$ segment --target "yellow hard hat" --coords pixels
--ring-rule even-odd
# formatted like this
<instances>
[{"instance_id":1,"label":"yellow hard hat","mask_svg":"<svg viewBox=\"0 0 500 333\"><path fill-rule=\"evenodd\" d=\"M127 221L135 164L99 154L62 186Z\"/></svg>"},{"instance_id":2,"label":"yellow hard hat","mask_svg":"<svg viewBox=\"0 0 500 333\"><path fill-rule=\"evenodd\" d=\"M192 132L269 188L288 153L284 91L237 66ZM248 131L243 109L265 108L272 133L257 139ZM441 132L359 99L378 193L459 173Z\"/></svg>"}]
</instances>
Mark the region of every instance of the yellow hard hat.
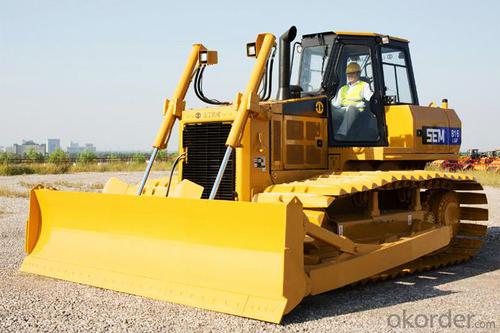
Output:
<instances>
[{"instance_id":1,"label":"yellow hard hat","mask_svg":"<svg viewBox=\"0 0 500 333\"><path fill-rule=\"evenodd\" d=\"M352 62L348 64L346 68L346 73L349 74L359 72L361 72L361 68L359 64L355 62Z\"/></svg>"}]
</instances>

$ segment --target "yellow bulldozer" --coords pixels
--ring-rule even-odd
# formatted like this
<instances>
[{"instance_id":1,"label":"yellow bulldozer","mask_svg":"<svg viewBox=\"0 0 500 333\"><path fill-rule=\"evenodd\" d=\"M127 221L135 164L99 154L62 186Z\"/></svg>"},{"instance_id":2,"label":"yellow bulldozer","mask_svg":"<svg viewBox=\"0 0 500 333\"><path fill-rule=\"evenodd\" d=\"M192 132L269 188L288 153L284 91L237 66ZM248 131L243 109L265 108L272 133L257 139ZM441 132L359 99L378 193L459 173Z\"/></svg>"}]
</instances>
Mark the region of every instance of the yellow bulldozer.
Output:
<instances>
[{"instance_id":1,"label":"yellow bulldozer","mask_svg":"<svg viewBox=\"0 0 500 333\"><path fill-rule=\"evenodd\" d=\"M259 34L254 41L246 45L247 56L256 59L247 88L230 103L207 97L203 91L203 72L218 61L218 53L198 44L194 44L173 97L165 102L163 118L144 177L136 184L128 184L116 178L110 179L101 193L66 192L38 186L31 191L26 236L26 257L21 267L22 271L201 308L277 323L306 297L352 284L374 281L462 262L472 257L481 246L487 227L472 221L488 220L488 209L472 206L488 203L482 188L470 175L425 170L426 163L438 159L457 159L461 142L461 121L445 100L439 105L420 106L407 40L375 33L327 32L303 35L301 41L294 42L298 31L293 26L278 39L271 33ZM179 155L168 178L150 179L149 175L158 151L166 147L177 119L179 124ZM197 97L214 107L186 110L185 95L192 82ZM271 98L273 65L277 49L279 60L279 84L275 100ZM178 182L171 181L175 169ZM298 78L291 84L291 72Z\"/></svg>"}]
</instances>

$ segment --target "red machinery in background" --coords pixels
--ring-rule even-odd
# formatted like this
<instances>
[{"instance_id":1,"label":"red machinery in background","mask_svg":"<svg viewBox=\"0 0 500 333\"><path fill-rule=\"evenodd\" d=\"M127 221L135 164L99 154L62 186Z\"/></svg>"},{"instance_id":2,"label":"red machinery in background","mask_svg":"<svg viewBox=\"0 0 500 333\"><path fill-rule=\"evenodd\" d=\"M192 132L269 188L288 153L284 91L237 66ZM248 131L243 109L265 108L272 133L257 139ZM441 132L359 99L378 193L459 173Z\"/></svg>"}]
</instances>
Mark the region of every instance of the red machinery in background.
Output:
<instances>
[{"instance_id":1,"label":"red machinery in background","mask_svg":"<svg viewBox=\"0 0 500 333\"><path fill-rule=\"evenodd\" d=\"M449 171L457 171L470 170L494 172L500 173L500 149L485 152L481 152L477 149L469 149L466 154L461 156L458 160L436 160L431 163L431 167L434 168Z\"/></svg>"}]
</instances>

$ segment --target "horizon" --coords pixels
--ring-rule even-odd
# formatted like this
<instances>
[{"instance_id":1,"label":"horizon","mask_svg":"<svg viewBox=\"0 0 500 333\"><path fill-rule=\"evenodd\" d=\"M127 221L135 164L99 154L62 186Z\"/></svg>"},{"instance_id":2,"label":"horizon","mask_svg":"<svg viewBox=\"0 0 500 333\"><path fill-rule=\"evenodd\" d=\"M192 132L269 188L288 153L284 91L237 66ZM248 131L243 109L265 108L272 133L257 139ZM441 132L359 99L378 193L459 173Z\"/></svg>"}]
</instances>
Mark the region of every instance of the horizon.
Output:
<instances>
[{"instance_id":1,"label":"horizon","mask_svg":"<svg viewBox=\"0 0 500 333\"><path fill-rule=\"evenodd\" d=\"M93 145L96 150L95 153L99 154L112 153L148 153L151 151L148 149L127 149L123 150L109 149L98 149L93 143L87 142L80 144L80 142L70 141L68 142L78 144L82 149L87 144ZM33 142L39 145L46 144L48 139L60 139L58 138L49 138L45 140L46 141L41 143L31 139L22 139L21 144L25 142ZM488 149L485 150L479 149L479 153L484 153L492 151L499 151L500 147ZM0 143L0 153L5 152L5 148L9 147L13 147L13 144L9 145L4 145ZM478 149L476 148L472 148L464 149L462 146L459 152L461 154L466 154L469 149ZM61 144L59 148L66 152L70 146L66 144L66 146ZM168 149L164 151L170 154L178 152L177 148L174 150ZM14 144L20 144L19 142Z\"/></svg>"}]
</instances>

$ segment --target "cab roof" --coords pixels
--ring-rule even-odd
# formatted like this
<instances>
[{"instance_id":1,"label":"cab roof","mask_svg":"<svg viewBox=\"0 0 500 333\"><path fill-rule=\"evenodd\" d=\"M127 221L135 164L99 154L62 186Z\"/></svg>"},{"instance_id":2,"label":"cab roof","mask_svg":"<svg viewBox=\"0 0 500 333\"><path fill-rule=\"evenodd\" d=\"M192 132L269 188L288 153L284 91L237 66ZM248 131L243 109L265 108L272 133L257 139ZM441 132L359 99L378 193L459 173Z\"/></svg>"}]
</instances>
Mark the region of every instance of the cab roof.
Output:
<instances>
[{"instance_id":1,"label":"cab roof","mask_svg":"<svg viewBox=\"0 0 500 333\"><path fill-rule=\"evenodd\" d=\"M327 35L331 34L345 36L361 36L384 37L388 37L388 38L393 40L402 42L409 43L409 40L402 38L394 36L386 35L377 33L369 32L363 32L341 31L326 31L328 32L324 32L308 34L303 35L303 37L309 37L317 35Z\"/></svg>"},{"instance_id":2,"label":"cab roof","mask_svg":"<svg viewBox=\"0 0 500 333\"><path fill-rule=\"evenodd\" d=\"M388 37L391 39L404 42L409 43L409 40L402 38L394 36L379 34L380 33L366 32L347 32L343 31L341 32L333 32L337 35L344 35L363 36L383 37Z\"/></svg>"}]
</instances>

